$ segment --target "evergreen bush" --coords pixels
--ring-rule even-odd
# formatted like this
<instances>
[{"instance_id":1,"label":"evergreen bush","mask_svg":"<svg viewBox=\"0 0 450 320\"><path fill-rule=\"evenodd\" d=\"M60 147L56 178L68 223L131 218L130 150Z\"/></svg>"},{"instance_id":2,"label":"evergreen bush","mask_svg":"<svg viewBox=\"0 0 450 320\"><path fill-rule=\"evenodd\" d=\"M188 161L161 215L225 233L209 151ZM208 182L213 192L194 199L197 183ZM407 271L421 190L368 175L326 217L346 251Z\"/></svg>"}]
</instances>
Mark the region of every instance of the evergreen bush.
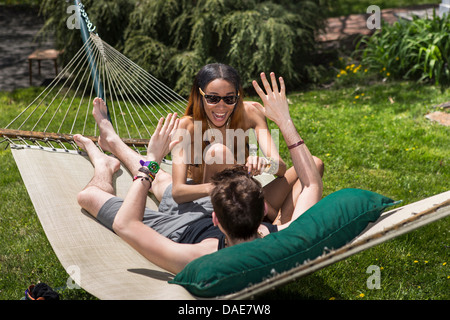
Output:
<instances>
[{"instance_id":1,"label":"evergreen bush","mask_svg":"<svg viewBox=\"0 0 450 320\"><path fill-rule=\"evenodd\" d=\"M320 79L318 68L313 64L317 46L315 39L316 32L324 26L328 0L280 0L274 1L252 0L113 0L84 0L84 4L91 20L104 40L159 79L182 94L187 95L194 76L203 65L213 62L220 62L232 65L240 72L244 86L251 87L251 80L257 79L260 71L268 72L273 71L283 76L289 85L296 86ZM71 2L55 0L44 0L40 9L46 18L46 28L50 27L55 30L58 47L64 48L67 56L73 55L81 44L79 33L66 27L66 21L69 15L66 11Z\"/></svg>"}]
</instances>

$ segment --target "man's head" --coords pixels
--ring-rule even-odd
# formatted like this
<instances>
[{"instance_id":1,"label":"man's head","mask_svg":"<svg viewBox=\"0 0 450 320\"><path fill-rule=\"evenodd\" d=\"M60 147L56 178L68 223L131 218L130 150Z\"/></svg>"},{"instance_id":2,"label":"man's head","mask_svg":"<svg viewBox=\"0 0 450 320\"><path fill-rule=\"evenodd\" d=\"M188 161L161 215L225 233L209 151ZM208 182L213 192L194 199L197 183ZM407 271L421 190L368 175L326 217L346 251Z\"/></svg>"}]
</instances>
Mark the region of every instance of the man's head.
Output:
<instances>
[{"instance_id":1,"label":"man's head","mask_svg":"<svg viewBox=\"0 0 450 320\"><path fill-rule=\"evenodd\" d=\"M216 174L211 180L215 186L211 194L211 199L216 216L221 226L230 238L237 239L246 240L255 236L264 216L264 197L262 188L260 183L249 175L243 166L237 166L232 168L226 169Z\"/></svg>"}]
</instances>

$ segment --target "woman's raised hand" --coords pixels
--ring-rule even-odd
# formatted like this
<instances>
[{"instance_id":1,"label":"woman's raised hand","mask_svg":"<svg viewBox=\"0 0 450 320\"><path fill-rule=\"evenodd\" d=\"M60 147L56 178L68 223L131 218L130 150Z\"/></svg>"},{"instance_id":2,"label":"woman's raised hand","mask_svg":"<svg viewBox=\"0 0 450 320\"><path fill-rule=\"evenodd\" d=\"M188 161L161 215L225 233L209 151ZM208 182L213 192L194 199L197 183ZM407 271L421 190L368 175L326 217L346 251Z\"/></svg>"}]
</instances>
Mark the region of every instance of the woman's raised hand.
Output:
<instances>
[{"instance_id":1,"label":"woman's raised hand","mask_svg":"<svg viewBox=\"0 0 450 320\"><path fill-rule=\"evenodd\" d=\"M255 89L258 94L262 100L264 107L257 103L252 104L256 107L268 118L273 121L278 125L290 119L289 108L287 100L285 94L285 86L283 78L279 76L280 89L278 89L277 81L273 72L271 72L270 76L272 85L270 85L265 73L261 73L261 78L262 82L265 92L260 87L256 80L252 82Z\"/></svg>"}]
</instances>

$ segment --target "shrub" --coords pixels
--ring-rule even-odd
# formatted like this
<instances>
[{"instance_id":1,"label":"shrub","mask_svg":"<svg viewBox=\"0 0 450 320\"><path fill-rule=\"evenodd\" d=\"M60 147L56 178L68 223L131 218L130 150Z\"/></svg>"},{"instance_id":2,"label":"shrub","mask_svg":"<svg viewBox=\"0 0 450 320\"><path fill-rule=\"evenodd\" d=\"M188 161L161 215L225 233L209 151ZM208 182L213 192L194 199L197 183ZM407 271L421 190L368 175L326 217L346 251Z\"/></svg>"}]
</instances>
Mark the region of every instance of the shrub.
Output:
<instances>
[{"instance_id":1,"label":"shrub","mask_svg":"<svg viewBox=\"0 0 450 320\"><path fill-rule=\"evenodd\" d=\"M384 76L388 74L393 78L423 81L431 81L436 84L447 85L450 83L450 72L448 63L450 55L450 17L447 15L442 18L438 16L434 13L432 19L414 17L412 21L400 20L391 25L384 23L381 29L371 36L364 37L358 44L356 54L360 56L361 64L370 70Z\"/></svg>"},{"instance_id":2,"label":"shrub","mask_svg":"<svg viewBox=\"0 0 450 320\"><path fill-rule=\"evenodd\" d=\"M251 80L256 79L261 71L269 72L273 71L283 76L289 85L296 86L321 78L314 64L316 43L314 34L323 26L327 6L321 6L329 0L278 0L274 1L254 0L201 0L197 1L179 0L146 0L138 1L84 0L84 4L91 20L104 40L121 51L133 61L182 94L188 94L194 76L203 65L212 62L220 62L232 65L241 73L243 85L251 86ZM47 19L47 26L55 25L58 43L60 48L72 47L71 41L78 40L78 35L65 27L67 2L55 0L44 0L41 7Z\"/></svg>"}]
</instances>

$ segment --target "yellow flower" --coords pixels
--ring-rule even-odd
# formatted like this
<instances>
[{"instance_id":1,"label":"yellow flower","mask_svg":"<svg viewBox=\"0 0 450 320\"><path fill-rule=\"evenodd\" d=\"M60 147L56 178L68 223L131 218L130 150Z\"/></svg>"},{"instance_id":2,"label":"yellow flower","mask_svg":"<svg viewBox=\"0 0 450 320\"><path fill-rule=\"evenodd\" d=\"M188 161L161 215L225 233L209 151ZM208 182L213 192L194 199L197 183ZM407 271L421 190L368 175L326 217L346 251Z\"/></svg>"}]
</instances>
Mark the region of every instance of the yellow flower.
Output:
<instances>
[{"instance_id":1,"label":"yellow flower","mask_svg":"<svg viewBox=\"0 0 450 320\"><path fill-rule=\"evenodd\" d=\"M366 295L363 293L362 293L358 296L361 298L362 298Z\"/></svg>"},{"instance_id":2,"label":"yellow flower","mask_svg":"<svg viewBox=\"0 0 450 320\"><path fill-rule=\"evenodd\" d=\"M386 71L386 67L383 67L382 71Z\"/></svg>"},{"instance_id":3,"label":"yellow flower","mask_svg":"<svg viewBox=\"0 0 450 320\"><path fill-rule=\"evenodd\" d=\"M447 263L448 262L445 262L441 265L445 266Z\"/></svg>"},{"instance_id":4,"label":"yellow flower","mask_svg":"<svg viewBox=\"0 0 450 320\"><path fill-rule=\"evenodd\" d=\"M418 260L414 260L414 263L418 263Z\"/></svg>"},{"instance_id":5,"label":"yellow flower","mask_svg":"<svg viewBox=\"0 0 450 320\"><path fill-rule=\"evenodd\" d=\"M367 73L368 71L367 67L365 70L364 68L364 72Z\"/></svg>"},{"instance_id":6,"label":"yellow flower","mask_svg":"<svg viewBox=\"0 0 450 320\"><path fill-rule=\"evenodd\" d=\"M396 57L396 61L400 60L399 59L399 57Z\"/></svg>"},{"instance_id":7,"label":"yellow flower","mask_svg":"<svg viewBox=\"0 0 450 320\"><path fill-rule=\"evenodd\" d=\"M329 301L330 300L335 300L335 297L330 297Z\"/></svg>"},{"instance_id":8,"label":"yellow flower","mask_svg":"<svg viewBox=\"0 0 450 320\"><path fill-rule=\"evenodd\" d=\"M356 94L355 99L359 99L359 97L361 96L357 95Z\"/></svg>"},{"instance_id":9,"label":"yellow flower","mask_svg":"<svg viewBox=\"0 0 450 320\"><path fill-rule=\"evenodd\" d=\"M337 74L337 78L338 78L342 75L339 74Z\"/></svg>"},{"instance_id":10,"label":"yellow flower","mask_svg":"<svg viewBox=\"0 0 450 320\"><path fill-rule=\"evenodd\" d=\"M391 75L388 71L386 75L389 77Z\"/></svg>"}]
</instances>

